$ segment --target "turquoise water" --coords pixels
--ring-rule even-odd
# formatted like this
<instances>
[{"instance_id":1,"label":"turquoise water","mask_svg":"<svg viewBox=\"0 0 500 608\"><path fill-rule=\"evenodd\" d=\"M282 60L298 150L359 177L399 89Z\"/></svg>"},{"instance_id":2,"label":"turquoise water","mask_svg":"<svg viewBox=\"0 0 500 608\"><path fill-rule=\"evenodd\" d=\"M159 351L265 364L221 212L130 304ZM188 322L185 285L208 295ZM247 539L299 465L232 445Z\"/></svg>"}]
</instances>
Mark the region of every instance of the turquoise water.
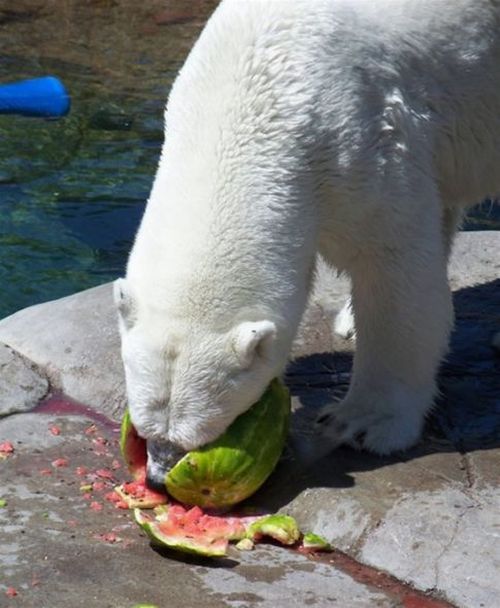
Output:
<instances>
[{"instance_id":1,"label":"turquoise water","mask_svg":"<svg viewBox=\"0 0 500 608\"><path fill-rule=\"evenodd\" d=\"M209 1L171 2L173 13L166 14L157 0L145 0L138 5L134 0L122 0L120 6L109 0L93 0L91 11L77 0L47 1L47 9L28 10L29 1L16 11L0 13L0 83L47 74L58 75L69 89L73 103L70 115L59 122L0 115L0 280L2 287L0 302L0 318L28 305L60 297L113 279L122 274L127 255L153 180L162 141L162 111L169 86L214 3ZM472 215L467 229L500 229L500 209L484 204L480 211Z\"/></svg>"}]
</instances>

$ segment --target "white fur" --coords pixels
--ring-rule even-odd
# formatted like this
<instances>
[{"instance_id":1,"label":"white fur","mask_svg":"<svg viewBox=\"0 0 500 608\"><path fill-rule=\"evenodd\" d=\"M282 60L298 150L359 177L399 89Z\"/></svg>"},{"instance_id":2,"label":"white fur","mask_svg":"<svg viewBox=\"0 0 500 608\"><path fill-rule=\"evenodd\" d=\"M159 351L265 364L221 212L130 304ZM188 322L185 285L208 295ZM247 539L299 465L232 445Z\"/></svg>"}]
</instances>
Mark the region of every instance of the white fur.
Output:
<instances>
[{"instance_id":1,"label":"white fur","mask_svg":"<svg viewBox=\"0 0 500 608\"><path fill-rule=\"evenodd\" d=\"M446 273L447 255L464 206L500 191L500 3L495 0L223 0L192 50L172 89L166 111L166 138L155 182L128 264L126 279L115 294L121 311L122 346L132 419L144 437L172 441L187 450L217 437L238 414L249 407L284 366L306 302L317 252L351 277L357 347L352 384L346 399L329 414L326 432L333 444L364 434L364 446L380 454L408 447L418 439L425 415L434 400L436 370L445 350L452 321L452 308Z\"/></svg>"},{"instance_id":2,"label":"white fur","mask_svg":"<svg viewBox=\"0 0 500 608\"><path fill-rule=\"evenodd\" d=\"M335 333L341 337L347 340L355 338L355 322L351 299L349 299L335 317L333 328Z\"/></svg>"}]
</instances>

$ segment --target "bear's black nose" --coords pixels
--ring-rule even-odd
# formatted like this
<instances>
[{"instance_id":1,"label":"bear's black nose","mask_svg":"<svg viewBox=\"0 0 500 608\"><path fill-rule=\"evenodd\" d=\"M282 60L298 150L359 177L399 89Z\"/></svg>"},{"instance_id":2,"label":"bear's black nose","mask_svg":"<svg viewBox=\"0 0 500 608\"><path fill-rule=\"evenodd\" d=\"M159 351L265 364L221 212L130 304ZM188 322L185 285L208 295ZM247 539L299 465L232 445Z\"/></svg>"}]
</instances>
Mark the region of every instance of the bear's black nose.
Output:
<instances>
[{"instance_id":1,"label":"bear's black nose","mask_svg":"<svg viewBox=\"0 0 500 608\"><path fill-rule=\"evenodd\" d=\"M164 476L159 476L154 472L152 472L148 465L146 476L146 484L150 489L162 492L166 491L165 490Z\"/></svg>"},{"instance_id":2,"label":"bear's black nose","mask_svg":"<svg viewBox=\"0 0 500 608\"><path fill-rule=\"evenodd\" d=\"M186 453L171 443L164 443L148 441L147 446L148 460L147 458L146 481L148 486L152 489L161 490L165 491L165 477L168 472Z\"/></svg>"}]
</instances>

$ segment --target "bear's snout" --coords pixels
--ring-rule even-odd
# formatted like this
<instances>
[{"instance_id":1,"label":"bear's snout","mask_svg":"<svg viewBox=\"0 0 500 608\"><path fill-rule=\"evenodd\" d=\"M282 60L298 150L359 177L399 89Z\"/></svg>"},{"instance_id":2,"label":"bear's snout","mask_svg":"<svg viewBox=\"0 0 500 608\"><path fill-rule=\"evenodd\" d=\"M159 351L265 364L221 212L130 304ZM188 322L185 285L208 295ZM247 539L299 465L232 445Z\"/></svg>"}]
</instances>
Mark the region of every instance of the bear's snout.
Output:
<instances>
[{"instance_id":1,"label":"bear's snout","mask_svg":"<svg viewBox=\"0 0 500 608\"><path fill-rule=\"evenodd\" d=\"M172 443L151 441L147 440L147 462L146 477L147 485L153 489L165 490L165 477L169 470L184 456L186 452Z\"/></svg>"}]
</instances>

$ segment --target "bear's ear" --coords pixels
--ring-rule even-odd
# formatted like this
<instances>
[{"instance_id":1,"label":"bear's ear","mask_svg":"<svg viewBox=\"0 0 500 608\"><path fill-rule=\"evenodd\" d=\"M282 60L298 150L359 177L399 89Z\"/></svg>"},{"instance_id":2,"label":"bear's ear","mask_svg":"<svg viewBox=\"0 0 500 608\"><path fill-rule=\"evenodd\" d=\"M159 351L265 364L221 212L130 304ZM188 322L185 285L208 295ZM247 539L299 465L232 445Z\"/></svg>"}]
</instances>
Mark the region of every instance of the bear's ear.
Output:
<instances>
[{"instance_id":1,"label":"bear's ear","mask_svg":"<svg viewBox=\"0 0 500 608\"><path fill-rule=\"evenodd\" d=\"M245 369L249 368L256 357L265 359L270 357L272 353L272 347L276 336L277 330L276 326L272 321L264 320L256 322L244 322L239 325L233 330L232 347L242 368Z\"/></svg>"},{"instance_id":2,"label":"bear's ear","mask_svg":"<svg viewBox=\"0 0 500 608\"><path fill-rule=\"evenodd\" d=\"M118 311L120 320L127 330L131 328L135 322L136 318L136 311L134 298L125 279L121 278L115 280L113 286L113 295L115 304Z\"/></svg>"}]
</instances>

